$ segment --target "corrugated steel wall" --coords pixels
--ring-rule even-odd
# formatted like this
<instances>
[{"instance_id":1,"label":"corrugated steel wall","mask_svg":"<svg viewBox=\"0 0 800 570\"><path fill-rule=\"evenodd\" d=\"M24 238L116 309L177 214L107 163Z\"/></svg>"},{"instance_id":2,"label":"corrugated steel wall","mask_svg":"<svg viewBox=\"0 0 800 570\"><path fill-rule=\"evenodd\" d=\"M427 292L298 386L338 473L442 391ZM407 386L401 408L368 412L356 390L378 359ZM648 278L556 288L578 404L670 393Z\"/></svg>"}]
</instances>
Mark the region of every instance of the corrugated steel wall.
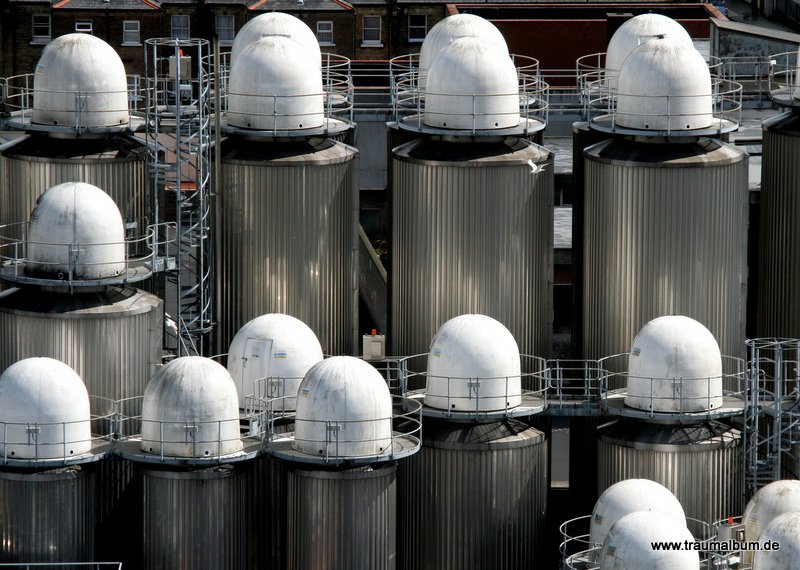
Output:
<instances>
[{"instance_id":1,"label":"corrugated steel wall","mask_svg":"<svg viewBox=\"0 0 800 570\"><path fill-rule=\"evenodd\" d=\"M95 560L95 514L94 505L95 481L90 466L73 466L69 467L32 473L28 472L0 471L0 496L2 503L0 510L0 562L70 562Z\"/></svg>"},{"instance_id":2,"label":"corrugated steel wall","mask_svg":"<svg viewBox=\"0 0 800 570\"><path fill-rule=\"evenodd\" d=\"M110 195L120 209L123 219L137 219L147 217L148 205L145 185L146 167L144 146L122 139L54 141L43 136L27 137L0 154L4 176L0 183L0 225L27 221L38 197L50 187L65 182L87 182L100 188Z\"/></svg>"},{"instance_id":3,"label":"corrugated steel wall","mask_svg":"<svg viewBox=\"0 0 800 570\"><path fill-rule=\"evenodd\" d=\"M353 570L357 569L390 570L396 568L397 495L396 485L397 467L394 463L346 470L314 470L299 468L290 469L288 473L287 491L288 511L287 537L288 541L287 568L291 570Z\"/></svg>"},{"instance_id":4,"label":"corrugated steel wall","mask_svg":"<svg viewBox=\"0 0 800 570\"><path fill-rule=\"evenodd\" d=\"M757 337L777 337L800 338L800 296L798 289L800 278L800 194L798 186L800 179L800 115L796 112L782 114L763 123L761 205L759 259L759 291Z\"/></svg>"},{"instance_id":5,"label":"corrugated steel wall","mask_svg":"<svg viewBox=\"0 0 800 570\"><path fill-rule=\"evenodd\" d=\"M549 479L547 441L540 431L514 420L484 424L452 424L427 421L423 431L423 446L419 453L401 462L399 479L400 509L398 532L401 570L435 570L448 569L471 570L509 570L536 568L545 557L544 545Z\"/></svg>"},{"instance_id":6,"label":"corrugated steel wall","mask_svg":"<svg viewBox=\"0 0 800 570\"><path fill-rule=\"evenodd\" d=\"M37 289L27 288L8 293L0 298L0 372L21 359L37 356L46 356L60 360L71 366L83 378L90 396L98 396L114 400L143 395L145 388L161 359L161 345L163 318L163 301L148 293L127 287L109 289L103 292L72 295L44 292ZM107 410L95 407L93 413L107 413Z\"/></svg>"},{"instance_id":7,"label":"corrugated steel wall","mask_svg":"<svg viewBox=\"0 0 800 570\"><path fill-rule=\"evenodd\" d=\"M245 516L246 510L245 475L232 464L194 471L148 470L144 472L144 535L145 539L144 566L145 570L237 570L245 567Z\"/></svg>"},{"instance_id":8,"label":"corrugated steel wall","mask_svg":"<svg viewBox=\"0 0 800 570\"><path fill-rule=\"evenodd\" d=\"M515 338L522 353L548 357L551 347L552 301L553 169L552 154L544 148L520 139L480 143L455 143L422 139L400 146L393 152L392 221L390 290L390 353L404 356L426 352L438 327L450 318L467 313L483 313L503 323Z\"/></svg>"},{"instance_id":9,"label":"corrugated steel wall","mask_svg":"<svg viewBox=\"0 0 800 570\"><path fill-rule=\"evenodd\" d=\"M623 420L601 430L598 445L598 494L615 483L628 478L647 478L664 485L678 498L687 516L709 523L741 514L744 507L744 480L742 433L717 421L694 425L663 425Z\"/></svg>"},{"instance_id":10,"label":"corrugated steel wall","mask_svg":"<svg viewBox=\"0 0 800 570\"><path fill-rule=\"evenodd\" d=\"M342 144L317 140L313 143L284 143L230 142L223 152L223 186L217 192L214 230L216 279L217 351L226 353L233 337L240 327L257 316L272 312L286 313L304 321L317 335L327 354L353 354L356 260L356 229L358 198L355 182L355 149Z\"/></svg>"},{"instance_id":11,"label":"corrugated steel wall","mask_svg":"<svg viewBox=\"0 0 800 570\"><path fill-rule=\"evenodd\" d=\"M659 315L680 314L698 320L714 334L724 355L744 356L746 293L746 253L748 190L748 154L734 146L707 139L692 144L651 144L615 139L589 147L585 152L585 208L583 357L596 358L628 351L636 334L645 323Z\"/></svg>"}]
</instances>

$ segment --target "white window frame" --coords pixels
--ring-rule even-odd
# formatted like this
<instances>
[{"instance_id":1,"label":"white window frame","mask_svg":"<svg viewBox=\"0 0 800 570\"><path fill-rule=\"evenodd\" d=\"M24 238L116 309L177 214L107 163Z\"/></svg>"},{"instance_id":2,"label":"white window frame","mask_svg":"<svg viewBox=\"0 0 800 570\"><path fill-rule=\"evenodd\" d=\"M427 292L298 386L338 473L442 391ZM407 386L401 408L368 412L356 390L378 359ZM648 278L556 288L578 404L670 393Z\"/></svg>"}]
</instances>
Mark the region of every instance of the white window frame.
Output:
<instances>
[{"instance_id":1,"label":"white window frame","mask_svg":"<svg viewBox=\"0 0 800 570\"><path fill-rule=\"evenodd\" d=\"M133 46L137 46L141 45L140 30L140 20L124 20L123 23L122 45ZM135 39L133 38L133 34L135 34Z\"/></svg>"},{"instance_id":2,"label":"white window frame","mask_svg":"<svg viewBox=\"0 0 800 570\"><path fill-rule=\"evenodd\" d=\"M333 25L333 21L318 21L316 24L316 35L318 42L321 46L334 46ZM330 39L322 39L325 37ZM329 29L323 29L327 27Z\"/></svg>"},{"instance_id":3,"label":"white window frame","mask_svg":"<svg viewBox=\"0 0 800 570\"><path fill-rule=\"evenodd\" d=\"M425 14L408 14L408 41L411 43L421 43L423 42L428 30L427 15ZM412 18L423 18L424 24L422 25L412 25ZM412 37L412 30L422 31L422 37Z\"/></svg>"},{"instance_id":4,"label":"white window frame","mask_svg":"<svg viewBox=\"0 0 800 570\"><path fill-rule=\"evenodd\" d=\"M39 14L32 14L31 19L31 33L32 35L31 44L46 44L52 39L52 23L50 14L37 13ZM46 19L47 34L36 34L37 28L44 29L44 19ZM37 18L41 20L39 23L36 22Z\"/></svg>"},{"instance_id":5,"label":"white window frame","mask_svg":"<svg viewBox=\"0 0 800 570\"><path fill-rule=\"evenodd\" d=\"M176 15L172 15L170 20L171 26L170 34L172 38L184 39L188 39L191 37L190 26L190 19L189 15L183 14L178 14ZM185 35L178 35L177 30L183 30L185 27ZM181 25L176 25L177 21L185 22L185 26Z\"/></svg>"},{"instance_id":6,"label":"white window frame","mask_svg":"<svg viewBox=\"0 0 800 570\"><path fill-rule=\"evenodd\" d=\"M382 38L382 23L380 15L364 15L362 21L362 46L373 47L383 47ZM367 30L373 31L377 29L378 39L367 39ZM374 26L367 28L367 19L373 20L377 20L377 28Z\"/></svg>"},{"instance_id":7,"label":"white window frame","mask_svg":"<svg viewBox=\"0 0 800 570\"><path fill-rule=\"evenodd\" d=\"M74 33L85 33L93 36L93 21L90 19L80 19L74 21Z\"/></svg>"},{"instance_id":8,"label":"white window frame","mask_svg":"<svg viewBox=\"0 0 800 570\"><path fill-rule=\"evenodd\" d=\"M235 37L235 18L233 15L225 14L215 15L215 30L218 35L220 41L220 45L226 45L224 46L232 45ZM229 31L229 37L222 38L221 30ZM229 25L220 26L220 19L225 19L225 23L231 24Z\"/></svg>"}]
</instances>

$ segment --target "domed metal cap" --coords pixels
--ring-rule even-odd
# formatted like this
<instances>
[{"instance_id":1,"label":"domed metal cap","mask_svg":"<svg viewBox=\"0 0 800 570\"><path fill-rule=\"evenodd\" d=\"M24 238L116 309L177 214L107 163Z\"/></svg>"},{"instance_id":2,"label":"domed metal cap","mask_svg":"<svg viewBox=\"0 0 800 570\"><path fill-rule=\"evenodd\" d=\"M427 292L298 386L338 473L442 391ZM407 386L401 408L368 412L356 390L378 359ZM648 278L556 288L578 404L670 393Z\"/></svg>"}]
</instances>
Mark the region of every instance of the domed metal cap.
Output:
<instances>
[{"instance_id":1,"label":"domed metal cap","mask_svg":"<svg viewBox=\"0 0 800 570\"><path fill-rule=\"evenodd\" d=\"M758 490L748 503L743 516L743 522L745 526L745 537L748 542L758 540L765 528L777 517L785 513L794 512L800 512L800 480L779 480L771 483Z\"/></svg>"},{"instance_id":2,"label":"domed metal cap","mask_svg":"<svg viewBox=\"0 0 800 570\"><path fill-rule=\"evenodd\" d=\"M309 52L316 63L316 68L321 66L321 53L319 44L313 31L301 20L289 14L278 12L270 12L258 16L248 21L236 35L231 51L231 65L232 67L241 52L250 44L264 37L271 36L283 36L291 38L300 44Z\"/></svg>"},{"instance_id":3,"label":"domed metal cap","mask_svg":"<svg viewBox=\"0 0 800 570\"><path fill-rule=\"evenodd\" d=\"M659 568L699 569L700 561L698 552L690 549L672 550L657 550L652 547L653 542L667 542L694 543L694 538L683 522L661 512L649 511L640 511L626 515L618 520L611 528L600 551L599 568L605 570L621 570Z\"/></svg>"}]
</instances>

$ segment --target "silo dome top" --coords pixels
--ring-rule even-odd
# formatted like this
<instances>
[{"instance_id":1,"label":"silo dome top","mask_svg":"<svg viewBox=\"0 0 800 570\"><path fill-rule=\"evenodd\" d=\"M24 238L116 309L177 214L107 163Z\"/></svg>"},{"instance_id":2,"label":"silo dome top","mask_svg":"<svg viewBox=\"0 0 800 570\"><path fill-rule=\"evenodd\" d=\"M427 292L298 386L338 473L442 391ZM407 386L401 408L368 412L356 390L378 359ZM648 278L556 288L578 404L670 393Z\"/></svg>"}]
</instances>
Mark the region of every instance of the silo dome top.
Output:
<instances>
[{"instance_id":1,"label":"silo dome top","mask_svg":"<svg viewBox=\"0 0 800 570\"><path fill-rule=\"evenodd\" d=\"M354 458L387 454L391 451L392 435L392 401L386 382L378 371L363 360L347 356L336 356L319 362L310 369L300 385L297 397L296 428L292 449L306 454L319 457Z\"/></svg>"},{"instance_id":2,"label":"silo dome top","mask_svg":"<svg viewBox=\"0 0 800 570\"><path fill-rule=\"evenodd\" d=\"M749 541L758 540L763 531L776 517L785 513L800 512L800 480L779 480L771 483L758 490L748 503L743 516L743 522L745 526L745 538Z\"/></svg>"},{"instance_id":3,"label":"silo dome top","mask_svg":"<svg viewBox=\"0 0 800 570\"><path fill-rule=\"evenodd\" d=\"M434 58L428 71L425 93L425 107L424 124L431 127L459 130L469 129L488 130L515 127L520 123L520 103L517 71L505 48L493 42L486 41L478 36L458 38L442 49Z\"/></svg>"},{"instance_id":4,"label":"silo dome top","mask_svg":"<svg viewBox=\"0 0 800 570\"><path fill-rule=\"evenodd\" d=\"M4 440L5 456L14 459L57 459L74 457L89 451L92 445L91 436L89 396L82 380L74 370L63 362L50 358L36 357L22 360L8 367L0 377L0 422L6 425L0 436ZM36 431L29 431L29 426L37 424Z\"/></svg>"},{"instance_id":5,"label":"silo dome top","mask_svg":"<svg viewBox=\"0 0 800 570\"><path fill-rule=\"evenodd\" d=\"M285 314L272 313L260 316L248 322L237 333L231 343L228 355L228 370L232 377L239 393L240 408L244 405L245 396L252 394L262 398L282 398L275 402L275 410L295 410L296 394L300 383L307 372L313 365L323 360L322 348L314 332L301 320ZM269 377L274 380L260 387L256 387L255 380Z\"/></svg>"},{"instance_id":6,"label":"silo dome top","mask_svg":"<svg viewBox=\"0 0 800 570\"><path fill-rule=\"evenodd\" d=\"M431 28L423 41L419 57L419 68L422 75L426 75L436 55L455 40L465 37L478 37L481 41L495 43L508 55L508 49L504 38L500 31L488 20L472 14L456 14L443 19Z\"/></svg>"},{"instance_id":7,"label":"silo dome top","mask_svg":"<svg viewBox=\"0 0 800 570\"><path fill-rule=\"evenodd\" d=\"M766 526L759 538L759 542L763 544L768 541L780 544L780 549L763 549L756 551L753 557L753 570L783 570L796 567L800 554L800 512L783 513L776 517Z\"/></svg>"},{"instance_id":8,"label":"silo dome top","mask_svg":"<svg viewBox=\"0 0 800 570\"><path fill-rule=\"evenodd\" d=\"M719 407L722 403L722 358L718 344L710 331L696 320L684 316L671 315L656 318L645 324L635 338L628 357L628 390L625 403L635 408L666 412L695 412ZM677 398L674 387L675 380L681 380L681 389Z\"/></svg>"},{"instance_id":9,"label":"silo dome top","mask_svg":"<svg viewBox=\"0 0 800 570\"><path fill-rule=\"evenodd\" d=\"M654 511L640 511L625 515L614 524L607 535L600 554L600 570L621 570L655 568L698 568L700 563L698 550L654 550L652 543L658 541L694 543L694 538L683 522L663 513Z\"/></svg>"},{"instance_id":10,"label":"silo dome top","mask_svg":"<svg viewBox=\"0 0 800 570\"><path fill-rule=\"evenodd\" d=\"M710 71L703 57L690 43L667 36L652 39L636 47L625 60L619 72L616 123L622 127L648 131L688 131L709 128L713 123L712 106L712 88Z\"/></svg>"},{"instance_id":11,"label":"silo dome top","mask_svg":"<svg viewBox=\"0 0 800 570\"><path fill-rule=\"evenodd\" d=\"M618 75L626 58L641 44L658 35L666 36L677 41L692 45L692 40L685 28L674 20L666 16L658 14L641 14L630 19L623 23L613 35L608 45L606 56L606 71L611 75Z\"/></svg>"},{"instance_id":12,"label":"silo dome top","mask_svg":"<svg viewBox=\"0 0 800 570\"><path fill-rule=\"evenodd\" d=\"M168 457L193 458L212 458L233 454L243 449L240 434L238 398L235 385L226 369L211 359L195 356L188 356L175 359L163 366L153 377L146 388L142 405L142 434L141 449L147 453L162 454Z\"/></svg>"},{"instance_id":13,"label":"silo dome top","mask_svg":"<svg viewBox=\"0 0 800 570\"><path fill-rule=\"evenodd\" d=\"M251 42L239 53L231 68L228 95L228 124L238 128L269 131L274 130L287 131L321 127L324 121L324 105L321 69L307 49L290 37L273 35Z\"/></svg>"},{"instance_id":14,"label":"silo dome top","mask_svg":"<svg viewBox=\"0 0 800 570\"><path fill-rule=\"evenodd\" d=\"M597 545L602 545L611 527L621 518L629 513L641 511L655 511L669 515L676 520L685 522L685 513L678 499L664 486L654 481L647 479L628 479L619 482L606 489L601 495L595 504L592 514L590 534L590 543Z\"/></svg>"},{"instance_id":15,"label":"silo dome top","mask_svg":"<svg viewBox=\"0 0 800 570\"><path fill-rule=\"evenodd\" d=\"M122 217L114 201L102 190L90 184L81 182L66 182L50 188L39 197L32 213L28 230L28 270L38 273L71 275L75 279L100 279L119 275L125 268L125 232Z\"/></svg>"},{"instance_id":16,"label":"silo dome top","mask_svg":"<svg viewBox=\"0 0 800 570\"><path fill-rule=\"evenodd\" d=\"M32 122L40 125L89 128L96 127L116 127L127 125L129 119L127 81L124 65L115 50L103 40L89 34L73 33L54 38L45 48L36 66L34 77L34 106Z\"/></svg>"},{"instance_id":17,"label":"silo dome top","mask_svg":"<svg viewBox=\"0 0 800 570\"><path fill-rule=\"evenodd\" d=\"M467 314L450 319L441 326L432 340L428 357L427 384L425 399L426 405L436 408L458 411L483 411L505 409L518 405L521 401L521 366L518 346L513 336L503 324L487 316L478 314Z\"/></svg>"},{"instance_id":18,"label":"silo dome top","mask_svg":"<svg viewBox=\"0 0 800 570\"><path fill-rule=\"evenodd\" d=\"M232 67L241 52L250 44L266 36L284 36L293 39L305 48L316 63L318 69L321 65L321 54L318 41L311 29L301 20L289 14L278 12L271 12L257 16L246 23L236 35L231 51L231 65Z\"/></svg>"}]
</instances>

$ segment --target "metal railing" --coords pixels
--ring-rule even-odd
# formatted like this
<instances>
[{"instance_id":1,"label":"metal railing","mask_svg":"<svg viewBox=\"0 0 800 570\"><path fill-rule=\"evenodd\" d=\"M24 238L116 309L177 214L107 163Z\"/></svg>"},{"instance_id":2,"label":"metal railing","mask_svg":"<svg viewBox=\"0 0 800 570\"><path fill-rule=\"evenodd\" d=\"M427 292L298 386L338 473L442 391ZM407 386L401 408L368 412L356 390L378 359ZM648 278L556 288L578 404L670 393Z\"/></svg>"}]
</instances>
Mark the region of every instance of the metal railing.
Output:
<instances>
[{"instance_id":1,"label":"metal railing","mask_svg":"<svg viewBox=\"0 0 800 570\"><path fill-rule=\"evenodd\" d=\"M123 566L122 562L62 562L58 563L54 562L31 562L27 563L0 563L0 568L5 568L19 570L28 570L32 569L41 570L74 569L99 570L122 570Z\"/></svg>"},{"instance_id":2,"label":"metal railing","mask_svg":"<svg viewBox=\"0 0 800 570\"><path fill-rule=\"evenodd\" d=\"M777 93L783 93L790 99L797 100L796 104L800 106L800 77L798 77L798 51L778 53L769 57L769 91L774 95Z\"/></svg>"}]
</instances>

